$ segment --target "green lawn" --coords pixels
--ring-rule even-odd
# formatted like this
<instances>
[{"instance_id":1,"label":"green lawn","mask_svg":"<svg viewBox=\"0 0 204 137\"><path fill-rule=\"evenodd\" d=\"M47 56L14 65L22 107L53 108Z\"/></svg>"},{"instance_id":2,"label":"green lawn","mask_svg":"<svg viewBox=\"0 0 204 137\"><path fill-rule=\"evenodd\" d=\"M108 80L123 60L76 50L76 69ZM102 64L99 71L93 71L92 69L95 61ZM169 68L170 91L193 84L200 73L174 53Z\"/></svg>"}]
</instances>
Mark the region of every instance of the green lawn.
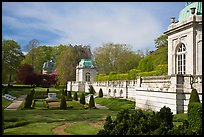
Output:
<instances>
[{"instance_id":1,"label":"green lawn","mask_svg":"<svg viewBox=\"0 0 204 137\"><path fill-rule=\"evenodd\" d=\"M50 123L49 124L45 122L41 122L43 123L33 123L20 127L5 129L4 132L5 135L50 135L54 134L52 133L52 129L56 127L57 125L58 127L61 123L56 122Z\"/></svg>"},{"instance_id":2,"label":"green lawn","mask_svg":"<svg viewBox=\"0 0 204 137\"><path fill-rule=\"evenodd\" d=\"M3 109L7 107L12 101L6 99L2 97L2 107Z\"/></svg>"},{"instance_id":3,"label":"green lawn","mask_svg":"<svg viewBox=\"0 0 204 137\"><path fill-rule=\"evenodd\" d=\"M75 123L70 126L69 126L64 129L66 133L67 132L70 133L74 135L96 135L101 128L97 128L92 125L88 122L86 121L81 122Z\"/></svg>"},{"instance_id":4,"label":"green lawn","mask_svg":"<svg viewBox=\"0 0 204 137\"><path fill-rule=\"evenodd\" d=\"M107 107L112 110L117 110L124 109L128 108L126 109L135 109L135 102L124 99L112 98L95 98L95 102L102 105Z\"/></svg>"},{"instance_id":5,"label":"green lawn","mask_svg":"<svg viewBox=\"0 0 204 137\"><path fill-rule=\"evenodd\" d=\"M5 129L5 134L33 134L52 134L51 131L52 128L56 127L64 122L73 122L94 121L105 121L107 115L112 115L110 116L116 117L116 115L118 111L104 110L95 109L77 110L38 110L32 109L34 110L18 110L14 111L4 110L4 119L6 119L5 124L5 125L12 124L12 123L8 121L12 121L12 119L18 119L18 121L29 121L30 124L25 125L18 127ZM93 130L95 131L88 131L95 134L96 130L99 130L97 129Z\"/></svg>"}]
</instances>

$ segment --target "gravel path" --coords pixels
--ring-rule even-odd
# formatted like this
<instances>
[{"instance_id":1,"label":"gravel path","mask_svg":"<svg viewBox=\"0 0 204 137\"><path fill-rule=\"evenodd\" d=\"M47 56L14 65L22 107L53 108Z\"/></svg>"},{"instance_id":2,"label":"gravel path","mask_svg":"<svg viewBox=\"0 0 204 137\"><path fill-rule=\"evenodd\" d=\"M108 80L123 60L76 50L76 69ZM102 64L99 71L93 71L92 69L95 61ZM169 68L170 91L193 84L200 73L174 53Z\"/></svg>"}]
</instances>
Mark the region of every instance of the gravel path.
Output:
<instances>
[{"instance_id":1,"label":"gravel path","mask_svg":"<svg viewBox=\"0 0 204 137\"><path fill-rule=\"evenodd\" d=\"M5 108L5 110L17 110L18 108L25 99L27 95L21 95L20 97L13 101L10 105Z\"/></svg>"}]
</instances>

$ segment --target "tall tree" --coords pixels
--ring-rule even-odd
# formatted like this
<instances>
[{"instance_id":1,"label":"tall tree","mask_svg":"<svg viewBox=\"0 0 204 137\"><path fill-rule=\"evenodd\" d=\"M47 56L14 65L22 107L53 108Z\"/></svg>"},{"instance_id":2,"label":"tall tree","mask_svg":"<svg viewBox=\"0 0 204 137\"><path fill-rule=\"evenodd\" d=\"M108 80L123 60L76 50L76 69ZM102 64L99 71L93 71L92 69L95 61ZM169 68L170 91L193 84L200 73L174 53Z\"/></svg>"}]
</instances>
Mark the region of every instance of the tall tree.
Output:
<instances>
[{"instance_id":1,"label":"tall tree","mask_svg":"<svg viewBox=\"0 0 204 137\"><path fill-rule=\"evenodd\" d=\"M34 60L35 56L36 56L34 51L31 49L33 49L39 45L39 41L37 39L33 39L31 40L30 40L26 46L28 51L31 50L32 50L31 53L31 63L32 67L34 64Z\"/></svg>"},{"instance_id":2,"label":"tall tree","mask_svg":"<svg viewBox=\"0 0 204 137\"><path fill-rule=\"evenodd\" d=\"M39 46L30 50L25 56L25 58L22 62L22 64L28 64L32 65L32 63L34 63L33 66L35 72L40 73L42 72L42 69L43 63L50 59L53 56L52 51L53 47L48 46L44 45L45 46ZM33 53L35 53L34 59L33 57Z\"/></svg>"},{"instance_id":3,"label":"tall tree","mask_svg":"<svg viewBox=\"0 0 204 137\"><path fill-rule=\"evenodd\" d=\"M58 76L59 83L66 84L67 81L75 81L76 79L76 67L81 59L84 58L91 58L91 55L89 47L83 47L82 45L76 46L78 45L72 46L73 45L69 45L65 47L64 47L62 52L56 58L56 68Z\"/></svg>"},{"instance_id":4,"label":"tall tree","mask_svg":"<svg viewBox=\"0 0 204 137\"><path fill-rule=\"evenodd\" d=\"M3 40L2 45L2 82L10 82L12 79L12 75L15 75L20 65L20 62L23 60L24 56L22 52L21 51L20 45L16 42L13 40Z\"/></svg>"},{"instance_id":5,"label":"tall tree","mask_svg":"<svg viewBox=\"0 0 204 137\"><path fill-rule=\"evenodd\" d=\"M135 68L138 64L140 59L141 59L141 55L135 52L131 51L130 47L127 45L123 44L119 44L107 43L108 44L104 44L102 47L96 48L96 50L94 52L95 61L97 69L98 69L99 73L103 73L108 74L112 71L119 73L125 73L131 69Z\"/></svg>"}]
</instances>

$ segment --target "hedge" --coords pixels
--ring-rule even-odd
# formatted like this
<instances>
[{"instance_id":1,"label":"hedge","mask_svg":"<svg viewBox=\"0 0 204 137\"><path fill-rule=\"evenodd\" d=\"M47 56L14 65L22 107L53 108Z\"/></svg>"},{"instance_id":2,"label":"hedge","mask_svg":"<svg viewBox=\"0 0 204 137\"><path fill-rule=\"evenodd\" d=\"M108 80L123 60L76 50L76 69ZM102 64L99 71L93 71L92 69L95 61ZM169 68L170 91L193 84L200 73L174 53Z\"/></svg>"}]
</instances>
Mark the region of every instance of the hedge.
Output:
<instances>
[{"instance_id":1,"label":"hedge","mask_svg":"<svg viewBox=\"0 0 204 137\"><path fill-rule=\"evenodd\" d=\"M188 107L188 118L189 126L192 130L194 132L197 134L200 134L198 135L202 134L202 103L194 102L192 103L190 103Z\"/></svg>"}]
</instances>

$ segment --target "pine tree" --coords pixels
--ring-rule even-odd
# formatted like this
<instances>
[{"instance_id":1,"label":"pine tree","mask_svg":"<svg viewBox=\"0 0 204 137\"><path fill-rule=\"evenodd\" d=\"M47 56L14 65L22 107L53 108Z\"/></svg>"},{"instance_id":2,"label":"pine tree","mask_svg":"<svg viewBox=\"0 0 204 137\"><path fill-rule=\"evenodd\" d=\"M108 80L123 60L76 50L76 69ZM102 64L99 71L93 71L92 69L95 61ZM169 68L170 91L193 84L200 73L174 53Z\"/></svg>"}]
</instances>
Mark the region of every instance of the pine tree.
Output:
<instances>
[{"instance_id":1,"label":"pine tree","mask_svg":"<svg viewBox=\"0 0 204 137\"><path fill-rule=\"evenodd\" d=\"M84 93L81 94L80 103L85 105L85 97Z\"/></svg>"},{"instance_id":2,"label":"pine tree","mask_svg":"<svg viewBox=\"0 0 204 137\"><path fill-rule=\"evenodd\" d=\"M99 93L99 97L103 97L103 92L101 88L100 87Z\"/></svg>"},{"instance_id":3,"label":"pine tree","mask_svg":"<svg viewBox=\"0 0 204 137\"><path fill-rule=\"evenodd\" d=\"M74 97L72 98L76 101L78 101L78 99L77 92L74 92Z\"/></svg>"},{"instance_id":4,"label":"pine tree","mask_svg":"<svg viewBox=\"0 0 204 137\"><path fill-rule=\"evenodd\" d=\"M91 108L95 107L95 105L93 95L90 96L89 104L89 108Z\"/></svg>"},{"instance_id":5,"label":"pine tree","mask_svg":"<svg viewBox=\"0 0 204 137\"><path fill-rule=\"evenodd\" d=\"M66 100L64 95L63 94L61 100L60 105L60 109L66 109L67 107Z\"/></svg>"}]
</instances>

